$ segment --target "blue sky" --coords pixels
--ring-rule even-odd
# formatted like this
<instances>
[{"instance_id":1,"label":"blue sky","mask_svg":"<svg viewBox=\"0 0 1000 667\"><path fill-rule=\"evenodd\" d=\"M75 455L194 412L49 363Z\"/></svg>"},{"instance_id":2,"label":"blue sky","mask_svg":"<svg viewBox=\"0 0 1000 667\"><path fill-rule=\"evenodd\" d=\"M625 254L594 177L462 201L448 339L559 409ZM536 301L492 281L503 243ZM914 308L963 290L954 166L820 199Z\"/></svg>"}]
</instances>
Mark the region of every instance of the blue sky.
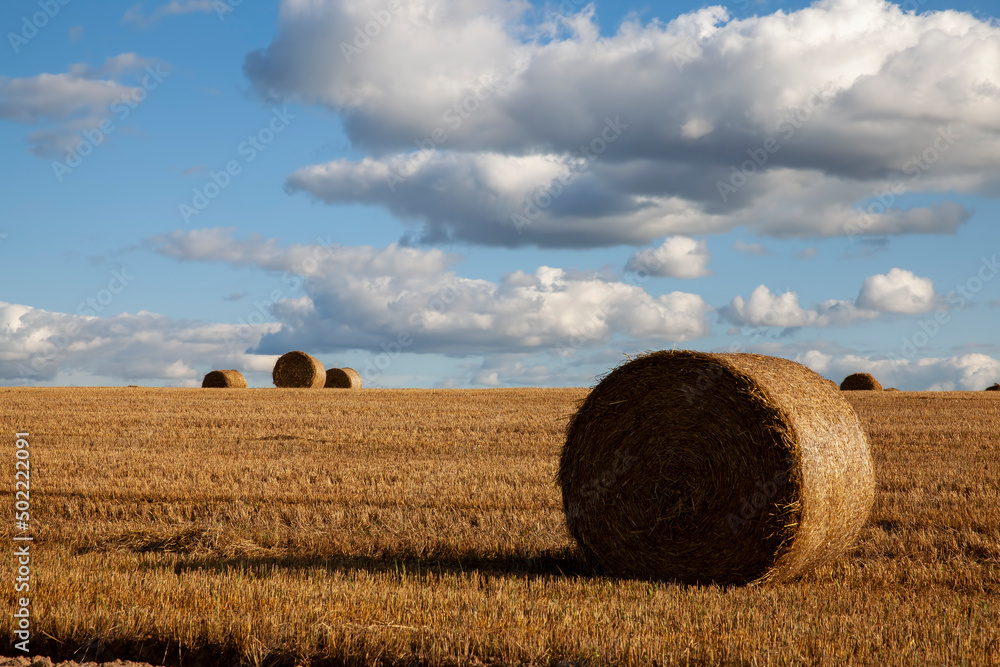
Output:
<instances>
[{"instance_id":1,"label":"blue sky","mask_svg":"<svg viewBox=\"0 0 1000 667\"><path fill-rule=\"evenodd\" d=\"M1000 379L1000 346L993 335L1000 312L1000 230L1000 32L995 4L982 1L742 1L716 5L689 2L323 1L148 0L142 3L36 0L0 6L0 135L3 202L0 217L0 385L196 385L213 368L238 368L253 386L269 386L272 362L284 351L303 349L330 366L356 367L368 387L584 386L634 352L672 347L751 351L797 359L836 381L861 370L902 389L980 389Z\"/></svg>"}]
</instances>

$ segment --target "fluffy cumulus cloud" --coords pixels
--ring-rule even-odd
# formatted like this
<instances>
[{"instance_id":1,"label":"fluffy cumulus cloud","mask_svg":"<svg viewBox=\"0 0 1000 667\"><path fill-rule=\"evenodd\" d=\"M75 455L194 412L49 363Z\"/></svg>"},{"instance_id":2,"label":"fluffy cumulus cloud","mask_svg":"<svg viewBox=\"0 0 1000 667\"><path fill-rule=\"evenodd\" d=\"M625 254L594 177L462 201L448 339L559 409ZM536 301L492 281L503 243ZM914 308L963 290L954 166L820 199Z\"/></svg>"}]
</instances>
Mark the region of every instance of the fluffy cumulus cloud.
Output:
<instances>
[{"instance_id":1,"label":"fluffy cumulus cloud","mask_svg":"<svg viewBox=\"0 0 1000 667\"><path fill-rule=\"evenodd\" d=\"M264 335L277 329L278 324L244 325L211 324L179 321L149 312L102 317L52 312L17 304L0 302L0 379L7 382L48 382L65 375L82 373L97 377L185 385L199 384L203 374L213 367L238 367L250 372L270 371L277 356L245 353L245 348L255 346Z\"/></svg>"},{"instance_id":2,"label":"fluffy cumulus cloud","mask_svg":"<svg viewBox=\"0 0 1000 667\"><path fill-rule=\"evenodd\" d=\"M728 306L720 310L720 315L732 324L740 326L763 326L789 328L804 327L825 327L833 325L845 325L858 320L876 318L880 314L876 311L859 310L854 302L849 300L827 300L810 309L803 308L799 303L797 292L791 291L776 295L764 285L759 285L746 300L741 296L735 296Z\"/></svg>"},{"instance_id":3,"label":"fluffy cumulus cloud","mask_svg":"<svg viewBox=\"0 0 1000 667\"><path fill-rule=\"evenodd\" d=\"M894 267L888 274L871 276L865 279L856 302L860 308L882 311L892 313L915 314L926 312L932 308L935 302L935 293L933 283L929 278L921 278L909 271Z\"/></svg>"},{"instance_id":4,"label":"fluffy cumulus cloud","mask_svg":"<svg viewBox=\"0 0 1000 667\"><path fill-rule=\"evenodd\" d=\"M900 268L893 268L886 274L878 274L865 279L857 297L852 300L827 300L807 310L801 306L796 291L775 294L765 285L758 286L748 298L737 296L719 312L722 318L737 326L760 326L785 328L843 326L859 321L872 320L887 314L917 314L926 312L941 304L941 299L936 295L932 281Z\"/></svg>"},{"instance_id":5,"label":"fluffy cumulus cloud","mask_svg":"<svg viewBox=\"0 0 1000 667\"><path fill-rule=\"evenodd\" d=\"M981 390L1000 379L1000 361L985 354L973 353L948 357L932 357L916 359L894 358L876 358L852 354L835 355L816 350L798 353L795 359L819 373L838 382L852 373L864 372L871 373L885 387L894 387L905 390L924 391Z\"/></svg>"},{"instance_id":6,"label":"fluffy cumulus cloud","mask_svg":"<svg viewBox=\"0 0 1000 667\"><path fill-rule=\"evenodd\" d=\"M627 262L626 269L635 273L655 276L681 278L694 278L712 275L712 271L708 267L711 257L705 241L698 241L685 237L669 237L658 248L646 249L633 254Z\"/></svg>"},{"instance_id":7,"label":"fluffy cumulus cloud","mask_svg":"<svg viewBox=\"0 0 1000 667\"><path fill-rule=\"evenodd\" d=\"M908 13L884 0L822 0L796 11L732 20L723 7L710 7L663 22L626 20L612 35L601 35L591 8L540 21L527 3L519 0L415 0L388 6L378 1L285 0L279 32L269 47L248 54L244 69L261 98L321 105L339 116L353 144L369 156L304 167L289 176L288 187L332 204L360 202L386 206L409 226L409 236L430 243L443 239L496 245L597 246L622 243L645 246L664 236L721 233L742 225L757 235L798 238L954 232L973 212L948 198L950 192L996 197L1000 187L1000 27L959 11ZM906 194L932 193L931 201L911 206Z\"/></svg>"},{"instance_id":8,"label":"fluffy cumulus cloud","mask_svg":"<svg viewBox=\"0 0 1000 667\"><path fill-rule=\"evenodd\" d=\"M455 355L579 348L603 344L616 336L662 344L695 339L707 335L710 307L697 295L678 291L654 297L637 286L596 277L571 276L559 268L543 266L531 273L516 271L496 282L460 277L450 269L461 258L436 249L424 250L394 245L385 248L347 247L326 243L280 247L274 241L256 237L235 240L229 228L174 233L151 239L152 246L161 254L183 260L213 261L285 272L302 277L303 296L277 298L269 308L282 327L264 336L255 351L266 354L301 347L326 352L351 349L431 352Z\"/></svg>"},{"instance_id":9,"label":"fluffy cumulus cloud","mask_svg":"<svg viewBox=\"0 0 1000 667\"><path fill-rule=\"evenodd\" d=\"M41 127L27 135L32 153L40 157L63 157L82 142L99 145L113 130L115 123L124 121L135 107L168 75L161 64L129 52L108 58L100 67L74 63L65 73L42 73L33 77L12 79L0 76L0 118ZM122 82L129 77L135 80L130 83Z\"/></svg>"}]
</instances>

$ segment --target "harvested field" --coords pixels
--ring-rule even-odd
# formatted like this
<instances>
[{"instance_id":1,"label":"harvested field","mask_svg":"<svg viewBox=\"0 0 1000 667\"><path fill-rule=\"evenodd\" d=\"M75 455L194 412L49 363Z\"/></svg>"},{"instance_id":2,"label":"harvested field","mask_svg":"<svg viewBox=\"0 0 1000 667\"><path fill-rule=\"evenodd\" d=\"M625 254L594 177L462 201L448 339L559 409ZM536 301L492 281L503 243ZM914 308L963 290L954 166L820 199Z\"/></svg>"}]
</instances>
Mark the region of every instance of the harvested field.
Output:
<instances>
[{"instance_id":1,"label":"harvested field","mask_svg":"<svg viewBox=\"0 0 1000 667\"><path fill-rule=\"evenodd\" d=\"M793 582L752 587L689 586L593 576L582 566L565 522L556 474L566 421L586 389L441 390L364 390L330 401L328 394L305 389L251 389L238 392L136 388L2 388L0 394L8 452L16 431L31 432L33 564L33 651L59 658L126 658L173 664L387 664L574 663L654 664L997 664L1000 653L1000 393L846 392L870 437L877 487L874 508L854 552ZM12 616L4 615L0 653L12 655ZM4 585L3 600L12 609L16 593ZM0 532L8 545L13 531L8 521Z\"/></svg>"}]
</instances>

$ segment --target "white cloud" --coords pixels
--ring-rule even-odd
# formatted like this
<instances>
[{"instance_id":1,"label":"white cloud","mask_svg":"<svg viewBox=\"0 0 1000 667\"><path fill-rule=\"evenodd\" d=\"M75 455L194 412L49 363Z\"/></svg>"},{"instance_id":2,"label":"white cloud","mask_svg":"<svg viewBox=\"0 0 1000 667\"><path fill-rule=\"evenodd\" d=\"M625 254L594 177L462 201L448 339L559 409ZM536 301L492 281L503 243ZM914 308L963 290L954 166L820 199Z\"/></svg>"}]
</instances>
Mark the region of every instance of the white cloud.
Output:
<instances>
[{"instance_id":1,"label":"white cloud","mask_svg":"<svg viewBox=\"0 0 1000 667\"><path fill-rule=\"evenodd\" d=\"M711 257L705 241L698 241L685 237L669 237L657 248L647 249L634 253L627 262L626 269L630 271L652 275L679 278L694 278L712 275L712 271L708 267Z\"/></svg>"},{"instance_id":2,"label":"white cloud","mask_svg":"<svg viewBox=\"0 0 1000 667\"><path fill-rule=\"evenodd\" d=\"M863 372L871 373L883 386L916 391L975 391L984 389L1000 378L1000 361L985 354L968 354L943 358L895 359L882 359L852 354L836 356L816 351L807 351L794 356L795 360L839 383L849 374Z\"/></svg>"},{"instance_id":3,"label":"white cloud","mask_svg":"<svg viewBox=\"0 0 1000 667\"><path fill-rule=\"evenodd\" d=\"M419 229L414 236L429 244L445 239L497 245L594 246L623 243L643 245L665 236L722 233L741 226L758 235L801 238L865 234L953 233L972 213L946 197L949 192L997 196L1000 183L1000 78L992 74L1000 54L1000 26L955 11L910 13L882 0L823 0L800 10L732 21L721 7L706 8L665 22L624 22L614 34L602 37L588 9L547 26L532 25L527 2L477 0L456 5L439 0L410 1L356 54L349 48L379 2L289 0L283 3L279 33L268 48L248 54L244 69L261 97L323 105L339 115L354 146L371 152L370 158L308 167L290 176L289 185L330 203L366 202L385 206ZM537 163L564 164L600 135L608 118L629 126L519 234L506 223L527 192L552 187L552 174L542 173L534 184L493 179L486 163L512 166L525 157ZM385 170L413 159L414 172L398 190L385 187ZM908 208L901 202L902 193L935 193L930 204ZM857 207L874 203L873 215L858 225ZM720 193L719 183L737 183L734 192ZM417 144L437 149L413 158ZM430 184L448 197L428 196Z\"/></svg>"},{"instance_id":4,"label":"white cloud","mask_svg":"<svg viewBox=\"0 0 1000 667\"><path fill-rule=\"evenodd\" d=\"M762 245L758 243L747 243L741 240L737 240L733 245L733 248L742 253L752 255L765 256L771 253Z\"/></svg>"},{"instance_id":5,"label":"white cloud","mask_svg":"<svg viewBox=\"0 0 1000 667\"><path fill-rule=\"evenodd\" d=\"M660 343L691 340L707 335L709 306L698 295L679 292L653 296L636 286L595 277L569 276L560 268L541 266L533 274L519 271L506 275L498 283L460 277L449 269L461 258L435 249L421 250L391 245L385 248L353 247L317 244L280 247L272 240L253 237L243 240L232 239L230 229L179 231L150 240L158 253L183 260L214 261L302 275L303 297L278 299L272 310L283 327L263 339L257 351L270 353L300 347L322 351L353 349L382 350L381 345L401 341L408 351L462 355L601 345L615 336Z\"/></svg>"},{"instance_id":6,"label":"white cloud","mask_svg":"<svg viewBox=\"0 0 1000 667\"><path fill-rule=\"evenodd\" d=\"M47 120L63 121L75 117L99 113L128 91L127 86L108 80L96 80L70 73L56 74L43 73L34 77L17 79L0 78L0 117L24 123L32 124Z\"/></svg>"},{"instance_id":7,"label":"white cloud","mask_svg":"<svg viewBox=\"0 0 1000 667\"><path fill-rule=\"evenodd\" d=\"M878 318L879 312L858 309L853 301L831 300L825 301L808 310L800 307L797 292L791 291L779 295L773 294L765 285L759 285L747 299L737 295L726 308L720 309L720 314L728 321L738 326L799 327L817 327L842 326L858 320Z\"/></svg>"},{"instance_id":8,"label":"white cloud","mask_svg":"<svg viewBox=\"0 0 1000 667\"><path fill-rule=\"evenodd\" d=\"M485 357L479 368L475 369L470 384L495 387L504 386L556 386L565 384L567 379L564 373L565 369L551 366L533 355L520 354L499 355Z\"/></svg>"},{"instance_id":9,"label":"white cloud","mask_svg":"<svg viewBox=\"0 0 1000 667\"><path fill-rule=\"evenodd\" d=\"M120 21L126 24L130 23L143 27L156 23L164 17L192 13L217 11L216 3L223 2L229 7L227 0L171 0L170 2L160 5L147 16L142 13L144 2L140 2L128 8Z\"/></svg>"},{"instance_id":10,"label":"white cloud","mask_svg":"<svg viewBox=\"0 0 1000 667\"><path fill-rule=\"evenodd\" d=\"M818 327L843 326L856 321L872 320L887 314L916 314L926 312L939 303L931 279L919 277L907 270L894 268L886 274L879 274L865 278L856 300L827 300L808 310L799 305L798 294L792 290L776 296L764 285L757 286L748 299L738 296L719 312L724 319L737 326L798 327Z\"/></svg>"},{"instance_id":11,"label":"white cloud","mask_svg":"<svg viewBox=\"0 0 1000 667\"><path fill-rule=\"evenodd\" d=\"M698 117L693 117L686 121L681 127L681 137L689 139L698 139L710 133L714 128L713 124L704 118Z\"/></svg>"},{"instance_id":12,"label":"white cloud","mask_svg":"<svg viewBox=\"0 0 1000 667\"><path fill-rule=\"evenodd\" d=\"M58 375L85 373L94 376L157 382L174 381L199 382L203 374L213 368L238 368L247 371L270 371L277 356L248 354L245 349L257 345L263 336L280 326L274 323L257 325L215 324L179 321L149 312L126 313L110 317L97 317L46 311L23 305L0 302L0 381L50 381Z\"/></svg>"},{"instance_id":13,"label":"white cloud","mask_svg":"<svg viewBox=\"0 0 1000 667\"><path fill-rule=\"evenodd\" d=\"M857 299L857 305L861 308L893 313L916 314L927 312L935 305L935 293L933 283L929 278L921 278L909 271L894 267L886 274L875 275L865 279Z\"/></svg>"},{"instance_id":14,"label":"white cloud","mask_svg":"<svg viewBox=\"0 0 1000 667\"><path fill-rule=\"evenodd\" d=\"M110 57L99 67L82 64L71 65L65 73L42 73L33 77L12 79L0 76L0 118L31 125L43 125L42 129L31 132L28 137L32 152L39 157L62 157L67 150L81 141L81 132L97 128L103 120L117 120L134 105L133 101L134 88L122 82L122 76L153 66L155 62L130 52Z\"/></svg>"}]
</instances>

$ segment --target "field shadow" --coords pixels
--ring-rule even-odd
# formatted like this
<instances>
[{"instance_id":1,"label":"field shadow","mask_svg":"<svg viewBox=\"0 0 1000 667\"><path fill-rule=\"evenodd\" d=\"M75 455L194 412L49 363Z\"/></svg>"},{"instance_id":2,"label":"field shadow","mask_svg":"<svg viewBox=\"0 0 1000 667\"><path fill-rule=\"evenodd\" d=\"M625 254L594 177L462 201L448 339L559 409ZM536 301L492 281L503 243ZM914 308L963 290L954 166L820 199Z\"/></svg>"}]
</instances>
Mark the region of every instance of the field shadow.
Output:
<instances>
[{"instance_id":1,"label":"field shadow","mask_svg":"<svg viewBox=\"0 0 1000 667\"><path fill-rule=\"evenodd\" d=\"M149 570L173 568L177 573L194 570L227 571L250 571L263 575L279 570L363 571L376 574L395 573L403 575L438 575L477 572L508 577L579 576L594 574L573 546L541 550L482 553L470 550L449 549L444 544L430 550L383 547L375 553L363 554L320 549L298 552L279 547L265 547L230 530L191 526L180 530L131 530L112 536L105 536L76 546L75 553L124 552L155 554L164 558L144 562L138 567Z\"/></svg>"},{"instance_id":2,"label":"field shadow","mask_svg":"<svg viewBox=\"0 0 1000 667\"><path fill-rule=\"evenodd\" d=\"M227 530L189 527L178 531L133 530L76 547L76 553L119 551L159 555L163 559L145 560L136 566L141 570L173 570L175 574L197 571L250 573L263 579L280 571L324 570L328 572L363 572L375 575L391 574L402 577L437 578L448 575L467 575L471 573L507 578L593 578L648 581L685 586L700 586L708 584L725 588L743 586L739 583L637 577L604 572L588 563L575 545L528 551L511 551L486 554L468 550L452 550L443 545L429 551L406 548L383 547L373 554L346 553L341 551L290 552L280 547L267 548Z\"/></svg>"},{"instance_id":3,"label":"field shadow","mask_svg":"<svg viewBox=\"0 0 1000 667\"><path fill-rule=\"evenodd\" d=\"M286 571L324 570L328 572L361 572L374 575L394 574L399 577L432 580L448 576L480 575L485 579L492 577L508 579L604 579L621 582L637 581L690 588L713 587L724 590L744 588L746 583L682 580L621 576L599 570L591 566L571 548L559 552L528 556L467 554L460 556L416 556L412 553L387 551L378 556L364 556L341 554L245 556L227 557L211 554L187 554L172 563L142 563L138 569L153 570L172 570L176 574L198 571L207 571L221 574L238 572L264 578Z\"/></svg>"},{"instance_id":4,"label":"field shadow","mask_svg":"<svg viewBox=\"0 0 1000 667\"><path fill-rule=\"evenodd\" d=\"M375 556L364 556L352 554L280 555L241 556L229 558L215 554L186 554L171 565L143 564L144 569L159 569L172 567L177 574L189 571L213 571L222 573L237 570L263 576L273 575L276 570L325 570L329 572L363 572L373 574L395 573L400 576L436 577L474 573L496 576L526 578L591 576L595 573L581 560L571 553L527 555L507 554L496 555L466 554L451 556L419 556L412 553L387 551Z\"/></svg>"}]
</instances>

